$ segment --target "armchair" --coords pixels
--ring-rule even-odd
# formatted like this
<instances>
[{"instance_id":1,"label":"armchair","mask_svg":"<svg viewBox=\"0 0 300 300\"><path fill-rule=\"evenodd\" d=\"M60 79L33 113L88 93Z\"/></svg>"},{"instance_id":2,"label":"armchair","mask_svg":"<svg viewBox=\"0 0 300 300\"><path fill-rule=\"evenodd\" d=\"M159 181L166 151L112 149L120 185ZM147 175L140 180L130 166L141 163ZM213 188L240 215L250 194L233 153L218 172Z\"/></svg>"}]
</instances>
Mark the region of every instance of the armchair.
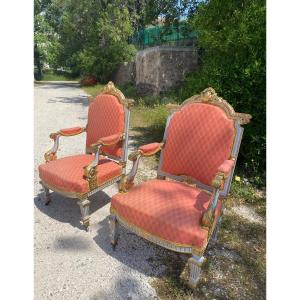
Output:
<instances>
[{"instance_id":1,"label":"armchair","mask_svg":"<svg viewBox=\"0 0 300 300\"><path fill-rule=\"evenodd\" d=\"M131 170L128 175L124 177L120 184L120 193L114 196L111 201L110 216L111 244L115 247L118 240L118 228L119 224L140 236L156 244L173 251L192 254L188 261L189 269L189 284L192 288L196 287L200 280L202 264L205 260L204 254L210 240L215 240L220 226L223 207L222 198L227 196L229 192L243 131L242 124L246 124L252 119L250 115L237 113L226 101L219 97L211 87L203 91L200 95L196 95L184 101L182 105L168 105L167 108L172 112L167 121L167 125L162 143L154 143L142 146L135 152L129 155L129 159L134 162ZM154 154L161 151L159 164L156 179L149 180L134 187L134 180L140 159Z\"/></svg>"},{"instance_id":2,"label":"armchair","mask_svg":"<svg viewBox=\"0 0 300 300\"><path fill-rule=\"evenodd\" d=\"M44 154L45 162L39 166L39 172L40 182L44 190L46 200L45 204L47 205L51 202L50 190L71 198L76 198L80 207L82 217L81 222L87 229L89 225L89 197L98 191L120 180L125 174L127 151L129 118L130 114L130 107L134 101L125 98L121 91L116 88L112 82L109 82L95 98L90 100L90 104L88 114L88 123L86 127L78 127L66 128L50 134L50 138L54 141L53 147ZM71 137L86 132L86 154L74 155L57 159L57 153L60 137Z\"/></svg>"}]
</instances>

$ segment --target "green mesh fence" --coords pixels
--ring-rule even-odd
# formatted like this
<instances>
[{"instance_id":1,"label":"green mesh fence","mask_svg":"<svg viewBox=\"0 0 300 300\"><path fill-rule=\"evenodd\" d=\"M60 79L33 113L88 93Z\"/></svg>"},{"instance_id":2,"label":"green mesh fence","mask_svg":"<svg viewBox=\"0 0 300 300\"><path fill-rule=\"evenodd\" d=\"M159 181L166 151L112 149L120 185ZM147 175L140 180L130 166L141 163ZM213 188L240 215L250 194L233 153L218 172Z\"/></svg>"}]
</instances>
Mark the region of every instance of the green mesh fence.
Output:
<instances>
[{"instance_id":1,"label":"green mesh fence","mask_svg":"<svg viewBox=\"0 0 300 300\"><path fill-rule=\"evenodd\" d=\"M146 28L135 33L133 37L129 41L139 48L144 48L158 45L169 44L194 44L196 37L196 33L189 30L189 28L185 25L181 25L177 26L171 25L173 26L154 26Z\"/></svg>"}]
</instances>

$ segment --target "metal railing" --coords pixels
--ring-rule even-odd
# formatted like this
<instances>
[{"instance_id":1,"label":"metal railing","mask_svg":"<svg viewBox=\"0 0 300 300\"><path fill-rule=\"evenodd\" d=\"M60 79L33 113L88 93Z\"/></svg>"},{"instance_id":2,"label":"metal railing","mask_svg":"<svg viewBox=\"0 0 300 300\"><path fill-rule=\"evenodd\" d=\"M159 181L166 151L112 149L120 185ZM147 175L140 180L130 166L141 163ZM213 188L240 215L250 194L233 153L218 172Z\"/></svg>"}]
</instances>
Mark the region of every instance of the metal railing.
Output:
<instances>
[{"instance_id":1,"label":"metal railing","mask_svg":"<svg viewBox=\"0 0 300 300\"><path fill-rule=\"evenodd\" d=\"M196 33L192 31L185 25L175 26L174 25L168 26L153 26L137 31L129 41L133 44L139 49L143 49L149 47L161 45L182 45L187 46L194 45L196 41Z\"/></svg>"}]
</instances>

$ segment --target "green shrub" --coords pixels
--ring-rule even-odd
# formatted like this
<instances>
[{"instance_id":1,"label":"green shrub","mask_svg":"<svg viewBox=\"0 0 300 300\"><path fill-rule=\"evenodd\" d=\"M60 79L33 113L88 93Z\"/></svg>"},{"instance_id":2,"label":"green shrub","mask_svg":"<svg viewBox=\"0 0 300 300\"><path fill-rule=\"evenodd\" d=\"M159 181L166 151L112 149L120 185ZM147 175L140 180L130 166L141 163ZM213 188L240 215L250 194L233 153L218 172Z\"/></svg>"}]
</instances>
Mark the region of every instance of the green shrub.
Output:
<instances>
[{"instance_id":1,"label":"green shrub","mask_svg":"<svg viewBox=\"0 0 300 300\"><path fill-rule=\"evenodd\" d=\"M265 1L257 0L231 0L225 1L211 0L200 4L195 15L190 22L198 35L198 45L201 50L200 63L200 68L186 79L185 83L177 93L181 101L210 86L214 88L218 94L228 101L239 112L250 113L253 117L250 124L245 125L244 137L240 152L239 166L252 182L259 184L265 184L266 152L266 119L265 115L266 105L266 80L265 57Z\"/></svg>"}]
</instances>

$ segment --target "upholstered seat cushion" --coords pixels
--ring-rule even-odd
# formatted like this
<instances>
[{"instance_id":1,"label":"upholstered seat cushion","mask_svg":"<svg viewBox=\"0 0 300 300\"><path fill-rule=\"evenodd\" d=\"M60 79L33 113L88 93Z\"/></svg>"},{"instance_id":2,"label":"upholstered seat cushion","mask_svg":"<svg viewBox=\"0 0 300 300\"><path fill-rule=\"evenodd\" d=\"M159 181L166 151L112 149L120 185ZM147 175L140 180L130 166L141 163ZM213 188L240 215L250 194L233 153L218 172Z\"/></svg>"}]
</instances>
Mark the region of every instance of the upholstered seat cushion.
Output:
<instances>
[{"instance_id":1,"label":"upholstered seat cushion","mask_svg":"<svg viewBox=\"0 0 300 300\"><path fill-rule=\"evenodd\" d=\"M77 155L66 157L52 161L48 163L43 164L39 166L39 175L43 182L44 182L50 186L66 192L84 193L88 191L88 182L83 178L84 172L84 167L91 163L94 158L94 155L87 155ZM122 171L122 167L118 164L110 160L103 158L101 158L97 167L97 174L98 184L100 185L120 175Z\"/></svg>"},{"instance_id":2,"label":"upholstered seat cushion","mask_svg":"<svg viewBox=\"0 0 300 300\"><path fill-rule=\"evenodd\" d=\"M208 231L200 227L200 220L203 213L207 208L211 197L211 195L197 188L178 182L155 179L143 183L134 187L127 193L120 193L112 197L111 206L112 212L131 225L135 226L159 238L178 244L192 246L199 248L206 242ZM219 213L221 202L215 212Z\"/></svg>"}]
</instances>

